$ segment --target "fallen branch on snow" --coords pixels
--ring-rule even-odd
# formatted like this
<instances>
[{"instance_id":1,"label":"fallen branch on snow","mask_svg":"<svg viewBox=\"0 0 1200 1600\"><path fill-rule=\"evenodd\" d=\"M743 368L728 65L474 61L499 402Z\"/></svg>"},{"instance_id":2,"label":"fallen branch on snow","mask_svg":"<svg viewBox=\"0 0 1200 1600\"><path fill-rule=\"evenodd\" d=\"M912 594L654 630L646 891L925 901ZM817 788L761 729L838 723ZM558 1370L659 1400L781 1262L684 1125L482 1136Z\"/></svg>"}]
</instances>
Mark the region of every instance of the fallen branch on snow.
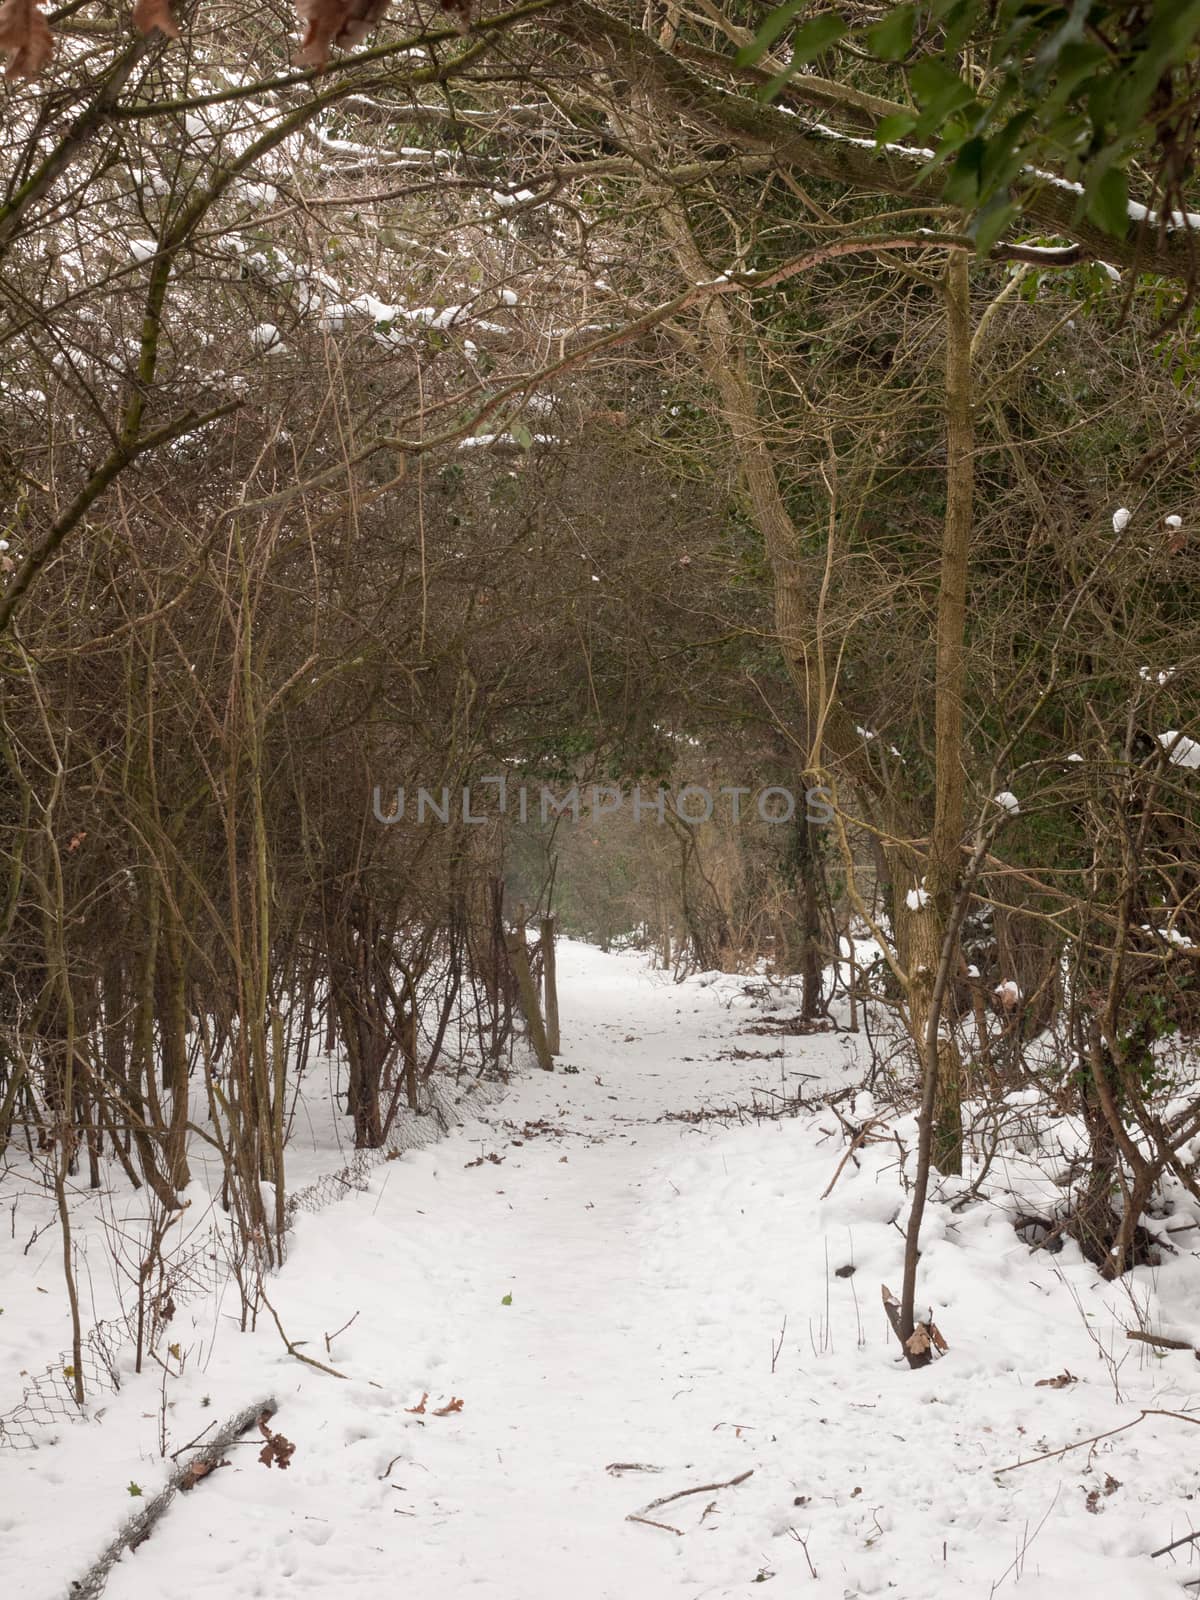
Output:
<instances>
[{"instance_id":1,"label":"fallen branch on snow","mask_svg":"<svg viewBox=\"0 0 1200 1600\"><path fill-rule=\"evenodd\" d=\"M648 1518L646 1514L677 1500L694 1495L716 1491L740 1485L753 1475L754 1468L724 1482L707 1484L679 1491L655 1499L641 1508L639 1512L627 1514L626 1520L655 1526L682 1536L683 1531Z\"/></svg>"},{"instance_id":2,"label":"fallen branch on snow","mask_svg":"<svg viewBox=\"0 0 1200 1600\"><path fill-rule=\"evenodd\" d=\"M664 1531L668 1531L679 1536L684 1536L684 1531L674 1527L637 1514L629 1514L625 1520L662 1529Z\"/></svg>"},{"instance_id":3,"label":"fallen branch on snow","mask_svg":"<svg viewBox=\"0 0 1200 1600\"><path fill-rule=\"evenodd\" d=\"M1126 1329L1126 1339L1141 1342L1168 1349L1191 1351L1200 1359L1200 1350L1194 1345L1187 1341L1154 1334L1135 1329Z\"/></svg>"},{"instance_id":4,"label":"fallen branch on snow","mask_svg":"<svg viewBox=\"0 0 1200 1600\"><path fill-rule=\"evenodd\" d=\"M1055 1450L1012 1463L995 1471L997 1475L1045 1460L1056 1459L1075 1449L1092 1444L1133 1428L1152 1415L1161 1415L1200 1425L1200 1417L1160 1408L1143 1408L1137 1417L1117 1427L1080 1440Z\"/></svg>"},{"instance_id":5,"label":"fallen branch on snow","mask_svg":"<svg viewBox=\"0 0 1200 1600\"><path fill-rule=\"evenodd\" d=\"M822 1201L831 1194L842 1172L851 1159L856 1158L857 1151L870 1142L887 1142L879 1136L872 1137L873 1130L884 1125L882 1118L871 1117L860 1127L856 1129L831 1106L845 1130L852 1132L851 1140L827 1187L820 1197Z\"/></svg>"},{"instance_id":6,"label":"fallen branch on snow","mask_svg":"<svg viewBox=\"0 0 1200 1600\"><path fill-rule=\"evenodd\" d=\"M327 1374L343 1380L348 1379L348 1375L331 1366L325 1364L301 1351L287 1334L274 1307L267 1297L261 1281L258 1286L260 1296L270 1313L289 1354L301 1362Z\"/></svg>"},{"instance_id":7,"label":"fallen branch on snow","mask_svg":"<svg viewBox=\"0 0 1200 1600\"><path fill-rule=\"evenodd\" d=\"M1193 1531L1151 1553L1151 1559L1155 1559L1176 1549L1200 1539L1200 1531Z\"/></svg>"}]
</instances>

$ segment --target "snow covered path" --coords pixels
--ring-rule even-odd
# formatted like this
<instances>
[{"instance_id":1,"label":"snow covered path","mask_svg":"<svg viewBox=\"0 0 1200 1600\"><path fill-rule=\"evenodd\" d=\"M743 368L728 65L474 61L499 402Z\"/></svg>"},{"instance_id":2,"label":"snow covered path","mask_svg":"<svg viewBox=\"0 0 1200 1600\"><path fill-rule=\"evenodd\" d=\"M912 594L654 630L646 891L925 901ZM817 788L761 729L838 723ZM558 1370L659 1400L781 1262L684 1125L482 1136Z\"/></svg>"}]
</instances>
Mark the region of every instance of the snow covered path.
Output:
<instances>
[{"instance_id":1,"label":"snow covered path","mask_svg":"<svg viewBox=\"0 0 1200 1600\"><path fill-rule=\"evenodd\" d=\"M410 1594L421 1600L697 1600L774 1591L820 1600L884 1593L911 1600L1013 1593L1020 1600L1059 1600L1066 1581L1102 1596L1178 1596L1197 1567L1148 1561L1147 1552L1197 1525L1194 1427L1160 1416L1111 1441L1006 1473L998 1470L1136 1418L1140 1407L1194 1408L1198 1389L1191 1355L1132 1355L1090 1269L1076 1257L1031 1257L997 1207L932 1211L922 1285L952 1346L949 1358L917 1374L902 1365L878 1304L881 1280L899 1287L901 1191L895 1142L867 1146L822 1201L846 1143L828 1112L761 1122L688 1118L695 1110L748 1102L753 1084L792 1094L802 1072L834 1085L857 1078L847 1035L779 1038L758 1033L767 1001L738 979L677 987L633 957L563 946L564 1071L526 1076L479 1121L429 1149L376 1168L369 1189L298 1223L288 1263L268 1289L287 1335L347 1375L343 1382L289 1358L267 1317L253 1338L237 1335L230 1296L219 1314L228 1324L202 1365L171 1386L170 1449L268 1392L280 1402L273 1425L297 1445L289 1470L264 1469L250 1440L231 1449L232 1464L174 1503L152 1538L111 1573L111 1600ZM100 1429L78 1429L6 1470L4 1551L30 1600L62 1594L128 1512L130 1477L149 1494L162 1477L154 1379L117 1397ZM81 1508L60 1549L45 1550L58 1496ZM742 1483L680 1498L626 1520L656 1499L751 1474ZM1124 1360L1119 1404L1098 1342ZM1034 1384L1066 1368L1080 1379L1058 1390Z\"/></svg>"}]
</instances>

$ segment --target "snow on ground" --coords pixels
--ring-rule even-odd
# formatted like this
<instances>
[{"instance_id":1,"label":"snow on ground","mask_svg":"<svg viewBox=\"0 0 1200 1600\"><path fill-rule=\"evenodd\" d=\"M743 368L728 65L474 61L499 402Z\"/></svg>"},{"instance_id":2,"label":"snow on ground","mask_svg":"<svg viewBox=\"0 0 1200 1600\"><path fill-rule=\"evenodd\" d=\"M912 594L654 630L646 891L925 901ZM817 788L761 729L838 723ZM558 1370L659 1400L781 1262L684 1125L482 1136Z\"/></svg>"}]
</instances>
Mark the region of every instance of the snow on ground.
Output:
<instances>
[{"instance_id":1,"label":"snow on ground","mask_svg":"<svg viewBox=\"0 0 1200 1600\"><path fill-rule=\"evenodd\" d=\"M187 1361L182 1377L142 1376L44 1450L0 1453L0 1583L23 1600L65 1595L125 1518L166 1479L159 1430L175 1452L214 1422L269 1394L279 1402L273 1425L297 1446L288 1471L260 1465L257 1439L230 1447L230 1464L174 1502L150 1539L111 1572L111 1600L410 1594L421 1600L706 1600L768 1591L823 1600L878 1594L913 1600L1002 1595L1059 1600L1065 1584L1100 1596L1177 1597L1200 1569L1188 1546L1152 1562L1149 1553L1199 1526L1193 1423L1161 1412L1200 1412L1200 1372L1189 1351L1156 1354L1123 1336L1136 1311L1200 1334L1200 1271L1190 1250L1120 1286L1101 1285L1070 1242L1058 1255L1029 1252L999 1203L934 1204L928 1218L920 1284L951 1350L929 1369L908 1371L880 1308L880 1283L900 1289L904 1204L900 1154L915 1138L912 1118L889 1119L838 1173L848 1141L819 1094L858 1083L860 1035L752 1032L795 1001L754 981L723 977L675 985L636 956L562 945L563 1070L528 1074L443 1143L376 1166L362 1191L297 1223L287 1263L267 1291L289 1338L345 1375L340 1380L289 1357L268 1315L251 1336L238 1333L236 1290L190 1304L172 1326ZM56 1296L53 1251L24 1255L7 1239L0 1351L25 1366L37 1286ZM737 1107L786 1104L800 1089L813 1108L759 1120ZM1124 1431L1046 1460L1031 1459L1132 1422ZM859 1125L874 1108L862 1094L841 1107Z\"/></svg>"}]
</instances>

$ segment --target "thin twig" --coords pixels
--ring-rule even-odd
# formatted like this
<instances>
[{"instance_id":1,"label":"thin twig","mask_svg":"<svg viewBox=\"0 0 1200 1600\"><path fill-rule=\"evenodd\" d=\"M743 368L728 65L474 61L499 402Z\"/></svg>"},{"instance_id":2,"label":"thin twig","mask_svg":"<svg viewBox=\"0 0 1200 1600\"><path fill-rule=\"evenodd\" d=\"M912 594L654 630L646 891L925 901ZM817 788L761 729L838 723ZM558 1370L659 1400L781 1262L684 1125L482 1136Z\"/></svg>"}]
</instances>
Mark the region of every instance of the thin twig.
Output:
<instances>
[{"instance_id":1,"label":"thin twig","mask_svg":"<svg viewBox=\"0 0 1200 1600\"><path fill-rule=\"evenodd\" d=\"M651 1526L656 1527L683 1537L683 1531L666 1524L635 1514L629 1514L625 1520Z\"/></svg>"},{"instance_id":2,"label":"thin twig","mask_svg":"<svg viewBox=\"0 0 1200 1600\"><path fill-rule=\"evenodd\" d=\"M1200 1538L1200 1530L1196 1530L1151 1553L1152 1560L1181 1546L1192 1542Z\"/></svg>"},{"instance_id":3,"label":"thin twig","mask_svg":"<svg viewBox=\"0 0 1200 1600\"><path fill-rule=\"evenodd\" d=\"M1145 1417L1146 1413L1142 1412L1138 1417L1118 1427L1075 1442L1053 1451L1013 1463L997 1470L997 1475L1041 1461L1060 1457L1070 1451L1125 1431L1139 1424Z\"/></svg>"},{"instance_id":4,"label":"thin twig","mask_svg":"<svg viewBox=\"0 0 1200 1600\"><path fill-rule=\"evenodd\" d=\"M298 1349L285 1332L278 1315L265 1293L260 1282L259 1289L261 1297L271 1314L276 1326L289 1354L300 1361L337 1378L347 1380L348 1375L309 1356Z\"/></svg>"},{"instance_id":5,"label":"thin twig","mask_svg":"<svg viewBox=\"0 0 1200 1600\"><path fill-rule=\"evenodd\" d=\"M192 1448L200 1442L206 1433L210 1431L215 1424L215 1418L214 1421L209 1423L193 1440L171 1453L171 1459L175 1460L187 1450Z\"/></svg>"},{"instance_id":6,"label":"thin twig","mask_svg":"<svg viewBox=\"0 0 1200 1600\"><path fill-rule=\"evenodd\" d=\"M825 1191L820 1196L821 1201L828 1198L847 1164L864 1144L868 1142L868 1135L873 1127L881 1123L883 1119L872 1117L855 1132Z\"/></svg>"},{"instance_id":7,"label":"thin twig","mask_svg":"<svg viewBox=\"0 0 1200 1600\"><path fill-rule=\"evenodd\" d=\"M1115 1428L1069 1444L1059 1449L1013 1463L1003 1468L996 1469L997 1475L1041 1461L1059 1457L1077 1448L1094 1443L1128 1430L1137 1425L1149 1415L1161 1415L1200 1425L1200 1417L1190 1416L1186 1414L1157 1408L1145 1408L1132 1420Z\"/></svg>"},{"instance_id":8,"label":"thin twig","mask_svg":"<svg viewBox=\"0 0 1200 1600\"><path fill-rule=\"evenodd\" d=\"M654 1499L641 1509L645 1512L659 1508L678 1499L698 1494L716 1491L739 1485L753 1475L754 1469L749 1469L743 1473L725 1482L707 1484L694 1488L682 1490L666 1496Z\"/></svg>"},{"instance_id":9,"label":"thin twig","mask_svg":"<svg viewBox=\"0 0 1200 1600\"><path fill-rule=\"evenodd\" d=\"M359 1316L361 1311L357 1310L349 1320L333 1333L326 1333L324 1337L327 1349L327 1353L331 1355L331 1341L347 1330Z\"/></svg>"}]
</instances>

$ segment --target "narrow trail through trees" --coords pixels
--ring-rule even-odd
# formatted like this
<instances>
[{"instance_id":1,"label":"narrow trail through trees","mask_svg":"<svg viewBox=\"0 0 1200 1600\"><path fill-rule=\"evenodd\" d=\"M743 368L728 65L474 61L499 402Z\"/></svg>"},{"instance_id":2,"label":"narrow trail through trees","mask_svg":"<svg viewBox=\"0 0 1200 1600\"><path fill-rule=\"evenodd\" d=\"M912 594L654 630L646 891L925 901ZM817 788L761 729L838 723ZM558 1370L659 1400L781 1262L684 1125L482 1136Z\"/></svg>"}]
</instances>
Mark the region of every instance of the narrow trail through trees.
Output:
<instances>
[{"instance_id":1,"label":"narrow trail through trees","mask_svg":"<svg viewBox=\"0 0 1200 1600\"><path fill-rule=\"evenodd\" d=\"M1000 1473L1000 1469L1115 1427L1147 1405L1186 1407L1191 1353L1125 1364L1120 1404L1092 1336L1115 1337L1103 1287L1085 1262L1031 1255L995 1205L954 1212L935 1195L923 1235L922 1284L951 1354L917 1373L905 1366L879 1305L879 1283L896 1280L904 1246L897 1143L914 1140L912 1117L880 1125L845 1161L845 1130L819 1097L860 1080L856 1038L841 1030L780 1035L771 1018L795 1018L790 996L743 978L672 982L642 960L565 943L559 949L564 1050L554 1075L531 1069L478 1118L437 1145L375 1168L368 1189L298 1224L284 1269L269 1281L271 1303L292 1347L337 1370L343 1382L293 1359L266 1318L252 1337L221 1329L203 1369L171 1389L171 1450L262 1391L279 1401L271 1426L296 1446L287 1468L262 1463L257 1436L238 1444L109 1576L111 1600L193 1597L416 1595L521 1600L741 1596L768 1582L822 1600L880 1593L923 1600L983 1594L1019 1561L1022 1600L1082 1579L1100 1594L1176 1595L1179 1581L1149 1554L1187 1530L1167 1509L1147 1518L1144 1499L1184 1508L1191 1427L1163 1413L1099 1446ZM112 1496L130 1476L151 1495L160 1475L151 1379L113 1401L114 1423L91 1431L91 1463ZM105 1453L142 1412L136 1456ZM874 1109L851 1094L841 1106L859 1123ZM68 1593L54 1557L45 1595ZM63 1456L54 1495L84 1459ZM1079 1380L1040 1388L1037 1381L1067 1370Z\"/></svg>"}]
</instances>

